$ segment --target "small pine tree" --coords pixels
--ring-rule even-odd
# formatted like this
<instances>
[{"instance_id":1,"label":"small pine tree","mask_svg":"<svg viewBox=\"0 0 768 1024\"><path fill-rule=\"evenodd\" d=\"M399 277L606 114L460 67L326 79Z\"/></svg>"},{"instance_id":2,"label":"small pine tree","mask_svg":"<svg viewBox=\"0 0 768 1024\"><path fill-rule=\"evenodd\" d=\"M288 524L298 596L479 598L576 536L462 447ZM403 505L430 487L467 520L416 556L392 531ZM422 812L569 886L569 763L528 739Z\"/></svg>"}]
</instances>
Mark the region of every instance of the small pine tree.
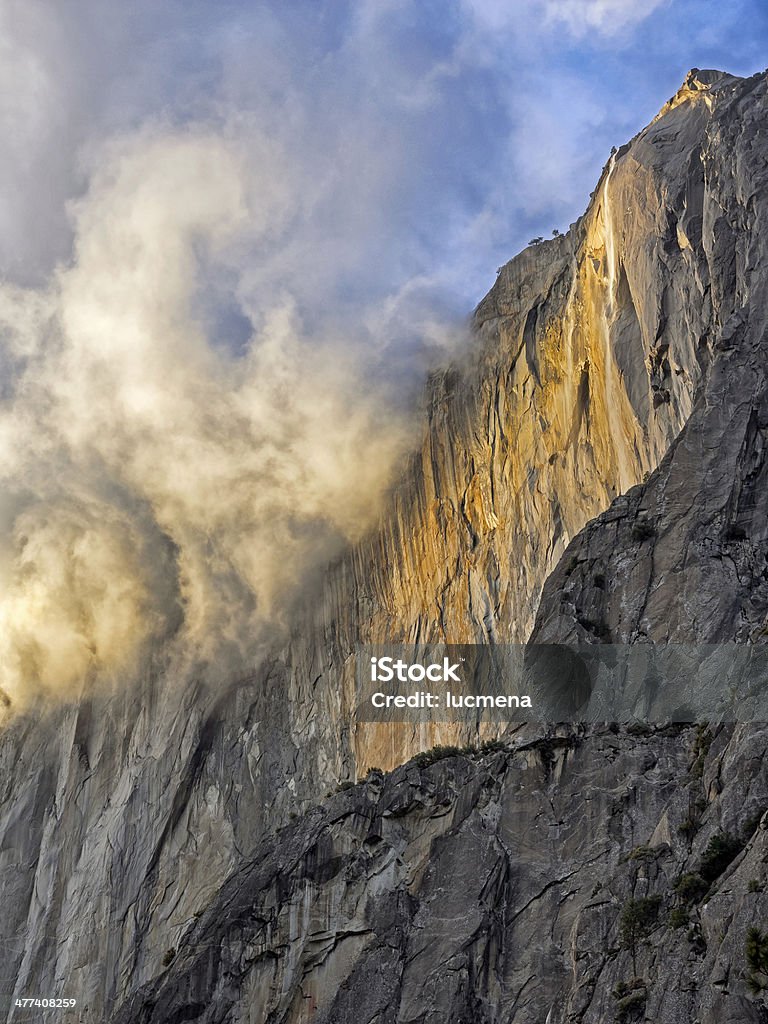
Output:
<instances>
[{"instance_id":1,"label":"small pine tree","mask_svg":"<svg viewBox=\"0 0 768 1024\"><path fill-rule=\"evenodd\" d=\"M753 970L768 974L768 936L764 935L757 927L750 927L747 932L745 949L747 962L748 966Z\"/></svg>"},{"instance_id":2,"label":"small pine tree","mask_svg":"<svg viewBox=\"0 0 768 1024\"><path fill-rule=\"evenodd\" d=\"M714 835L710 840L702 856L700 871L701 876L707 881L711 883L722 873L741 851L744 845L740 839L727 832L721 832Z\"/></svg>"},{"instance_id":3,"label":"small pine tree","mask_svg":"<svg viewBox=\"0 0 768 1024\"><path fill-rule=\"evenodd\" d=\"M629 900L623 909L620 919L620 937L622 945L630 951L632 957L633 971L637 975L636 956L637 943L650 932L657 919L661 900L657 895L634 900Z\"/></svg>"}]
</instances>

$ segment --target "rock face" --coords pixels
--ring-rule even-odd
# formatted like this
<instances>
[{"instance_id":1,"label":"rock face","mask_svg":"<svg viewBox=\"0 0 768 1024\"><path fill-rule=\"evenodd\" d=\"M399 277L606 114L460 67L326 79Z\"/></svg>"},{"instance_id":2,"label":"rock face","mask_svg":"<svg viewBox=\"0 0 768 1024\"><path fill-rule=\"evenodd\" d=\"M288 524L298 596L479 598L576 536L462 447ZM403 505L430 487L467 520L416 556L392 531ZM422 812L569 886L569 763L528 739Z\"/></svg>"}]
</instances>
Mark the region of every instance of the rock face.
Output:
<instances>
[{"instance_id":1,"label":"rock face","mask_svg":"<svg viewBox=\"0 0 768 1024\"><path fill-rule=\"evenodd\" d=\"M475 315L474 346L464 364L436 375L430 385L424 438L373 535L329 570L317 595L296 613L294 634L265 655L251 677L217 693L157 676L128 692L87 694L79 703L9 720L0 739L0 890L1 992L76 996L81 1021L505 1021L697 1020L706 1022L766 1020L759 967L746 962L746 929L760 918L765 836L752 819L768 800L760 730L681 731L680 735L520 730L495 754L399 768L315 806L340 781L361 777L370 766L390 769L438 741L471 738L453 728L377 727L353 721L353 663L356 644L397 640L471 642L545 641L742 640L759 638L767 611L764 324L768 203L765 75L743 80L715 72L694 72L653 123L610 158L586 214L563 236L527 249L507 265ZM710 879L705 850L720 829L747 846ZM674 891L677 875L703 873L686 898Z\"/></svg>"},{"instance_id":2,"label":"rock face","mask_svg":"<svg viewBox=\"0 0 768 1024\"><path fill-rule=\"evenodd\" d=\"M691 344L707 344L707 374L685 426L672 443L658 470L643 485L633 488L585 528L546 583L532 639L541 642L552 636L564 642L595 635L624 644L647 639L664 642L751 641L764 637L768 610L768 432L768 379L765 370L768 229L765 86L763 76L737 86L722 105L715 101L701 157L705 181L696 216L683 215L675 227L687 259L694 263L693 247L705 257L697 272L702 287L698 303L713 306L709 334L704 338L688 335ZM686 129L665 125L670 117L682 118L685 105L678 105L648 129L665 139ZM598 569L606 585L596 589L593 576ZM631 150L654 143L641 135Z\"/></svg>"},{"instance_id":3,"label":"rock face","mask_svg":"<svg viewBox=\"0 0 768 1024\"><path fill-rule=\"evenodd\" d=\"M482 756L444 758L427 767L412 763L342 793L258 846L167 958L166 968L115 1015L115 1024L166 1024L173 1021L371 1024L505 1024L515 1022L699 1021L704 1024L766 1021L768 1000L752 992L756 982L747 958L747 930L764 916L768 818L761 824L767 792L766 730L739 733L685 728L631 735L617 728L587 735L565 731ZM726 830L733 841L721 851L720 830Z\"/></svg>"}]
</instances>

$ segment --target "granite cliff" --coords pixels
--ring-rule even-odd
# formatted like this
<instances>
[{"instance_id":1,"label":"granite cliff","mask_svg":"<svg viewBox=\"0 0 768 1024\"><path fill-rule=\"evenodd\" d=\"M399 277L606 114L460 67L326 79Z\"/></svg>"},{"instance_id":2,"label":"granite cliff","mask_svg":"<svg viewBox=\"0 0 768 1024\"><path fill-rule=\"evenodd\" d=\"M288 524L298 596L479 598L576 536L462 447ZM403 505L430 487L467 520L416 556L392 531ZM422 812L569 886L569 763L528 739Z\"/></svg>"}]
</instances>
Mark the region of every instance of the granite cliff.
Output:
<instances>
[{"instance_id":1,"label":"granite cliff","mask_svg":"<svg viewBox=\"0 0 768 1024\"><path fill-rule=\"evenodd\" d=\"M415 761L339 794L257 846L188 931L179 947L168 951L166 966L114 1016L119 1024L144 1024L190 1020L402 1024L482 1024L639 1021L744 1024L768 1019L767 976L750 960L746 935L765 918L767 838L765 728L700 730L684 727L627 731L617 727L589 732L561 729L545 737L510 742L498 751Z\"/></svg>"},{"instance_id":2,"label":"granite cliff","mask_svg":"<svg viewBox=\"0 0 768 1024\"><path fill-rule=\"evenodd\" d=\"M77 702L8 719L1 738L0 855L2 986L8 995L58 993L77 997L76 1021L328 1022L697 1020L706 1022L766 1020L760 942L746 931L761 921L767 840L758 820L768 801L763 731L755 726L634 730L526 727L501 738L499 748L425 763L408 759L438 742L478 740L455 728L379 727L353 721L355 645L392 640L598 642L759 640L768 614L765 510L767 201L766 79L694 71L650 126L611 156L585 214L566 234L530 247L505 266L475 314L472 352L429 382L424 436L372 535L329 569L317 594L295 613L293 636L266 652L251 676L215 693L155 676L130 691L86 694ZM329 799L325 794L371 770L367 780Z\"/></svg>"}]
</instances>

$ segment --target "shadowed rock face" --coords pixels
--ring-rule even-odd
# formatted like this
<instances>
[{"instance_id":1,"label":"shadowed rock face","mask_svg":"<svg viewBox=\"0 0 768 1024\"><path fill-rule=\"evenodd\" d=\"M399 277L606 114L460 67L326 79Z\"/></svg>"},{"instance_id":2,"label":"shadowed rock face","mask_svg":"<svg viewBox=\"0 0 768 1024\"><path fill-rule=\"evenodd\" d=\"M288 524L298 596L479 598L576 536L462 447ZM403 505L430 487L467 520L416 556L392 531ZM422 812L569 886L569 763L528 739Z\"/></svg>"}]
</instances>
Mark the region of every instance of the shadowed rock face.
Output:
<instances>
[{"instance_id":1,"label":"shadowed rock face","mask_svg":"<svg viewBox=\"0 0 768 1024\"><path fill-rule=\"evenodd\" d=\"M329 570L313 602L296 612L294 636L264 658L252 678L217 694L152 678L134 689L11 720L0 742L0 889L2 893L0 991L75 995L81 1020L160 1021L602 1021L644 1012L653 1021L766 1020L744 977L744 935L761 904L748 881L762 878L763 833L753 828L736 877L721 871L709 902L691 904L692 931L667 927L675 876L699 866L706 844L719 827L743 833L767 792L760 731L720 731L708 750L693 728L674 736L600 732L542 740L530 730L493 757L403 768L310 810L338 781L397 764L457 731L365 726L352 720L353 650L359 642L526 640L533 626L538 640L743 639L759 636L765 615L764 363L766 168L766 81L695 72L653 123L609 160L586 214L564 236L528 249L508 264L475 314L474 348L463 365L435 376L429 389L425 438L373 535ZM662 901L633 952L621 949L620 917L629 899ZM307 815L270 838L295 809ZM656 851L619 861L643 843Z\"/></svg>"},{"instance_id":2,"label":"shadowed rock face","mask_svg":"<svg viewBox=\"0 0 768 1024\"><path fill-rule=\"evenodd\" d=\"M758 920L768 896L753 890L752 879L765 879L768 833L760 822L767 792L766 730L705 732L689 726L637 735L618 730L559 733L511 744L505 751L470 757L447 757L426 768L410 764L338 795L258 846L191 928L167 968L114 1015L115 1024L161 1024L191 1020L213 1024L237 1021L332 1024L501 1024L536 1021L602 1024L616 1020L747 1024L766 1020L765 1002L750 993L745 949L747 929ZM729 830L735 841L716 862L706 853L719 829ZM633 906L646 915L632 946L625 921ZM679 895L681 874L699 880ZM631 999L645 1015L628 1012ZM695 807L696 828L686 827Z\"/></svg>"}]
</instances>

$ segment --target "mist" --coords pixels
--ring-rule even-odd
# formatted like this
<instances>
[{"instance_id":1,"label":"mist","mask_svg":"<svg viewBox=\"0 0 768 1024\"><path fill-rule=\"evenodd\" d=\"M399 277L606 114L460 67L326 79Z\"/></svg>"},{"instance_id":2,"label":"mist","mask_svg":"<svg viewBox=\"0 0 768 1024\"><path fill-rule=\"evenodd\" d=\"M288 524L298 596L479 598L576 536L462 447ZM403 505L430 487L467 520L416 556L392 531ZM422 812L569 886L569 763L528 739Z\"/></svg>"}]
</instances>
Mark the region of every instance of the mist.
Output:
<instances>
[{"instance_id":1,"label":"mist","mask_svg":"<svg viewBox=\"0 0 768 1024\"><path fill-rule=\"evenodd\" d=\"M93 673L131 674L154 646L173 640L191 664L219 662L218 670L243 668L265 623L277 629L294 593L318 562L326 560L370 525L408 435L408 416L369 375L353 345L340 336L308 339L292 296L276 294L268 308L254 305L245 254L259 249L291 211L290 171L279 152L250 125L247 137L188 126L181 132L149 129L105 148L86 196L73 207L74 259L44 289L0 288L0 315L10 387L0 412L0 590L2 686L17 703L27 688L68 692ZM235 350L218 336L203 301L211 280L223 279L243 337Z\"/></svg>"}]
</instances>

